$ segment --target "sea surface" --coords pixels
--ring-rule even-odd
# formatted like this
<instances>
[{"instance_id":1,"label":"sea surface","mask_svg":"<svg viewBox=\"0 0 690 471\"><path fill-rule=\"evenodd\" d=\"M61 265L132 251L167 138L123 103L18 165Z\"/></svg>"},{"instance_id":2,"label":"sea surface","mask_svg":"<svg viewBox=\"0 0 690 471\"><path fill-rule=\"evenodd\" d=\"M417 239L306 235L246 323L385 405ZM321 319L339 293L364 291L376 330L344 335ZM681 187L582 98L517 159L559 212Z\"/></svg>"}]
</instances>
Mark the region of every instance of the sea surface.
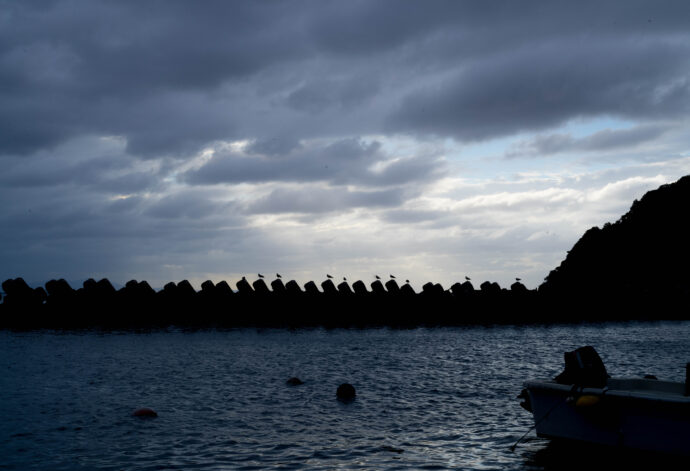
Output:
<instances>
[{"instance_id":1,"label":"sea surface","mask_svg":"<svg viewBox=\"0 0 690 471\"><path fill-rule=\"evenodd\" d=\"M519 407L516 397L525 379L552 377L562 370L564 352L587 344L597 348L612 376L656 375L660 379L684 380L686 362L690 360L690 322L551 326L394 329L229 330L116 332L0 331L0 470L107 470L410 469L529 470L577 468L595 458L536 437L532 430L513 452L510 448L533 424L531 415ZM357 399L350 403L336 401L336 387L346 381L356 386ZM158 418L142 419L131 415L140 406L157 410ZM305 384L288 386L286 380L297 375Z\"/></svg>"}]
</instances>

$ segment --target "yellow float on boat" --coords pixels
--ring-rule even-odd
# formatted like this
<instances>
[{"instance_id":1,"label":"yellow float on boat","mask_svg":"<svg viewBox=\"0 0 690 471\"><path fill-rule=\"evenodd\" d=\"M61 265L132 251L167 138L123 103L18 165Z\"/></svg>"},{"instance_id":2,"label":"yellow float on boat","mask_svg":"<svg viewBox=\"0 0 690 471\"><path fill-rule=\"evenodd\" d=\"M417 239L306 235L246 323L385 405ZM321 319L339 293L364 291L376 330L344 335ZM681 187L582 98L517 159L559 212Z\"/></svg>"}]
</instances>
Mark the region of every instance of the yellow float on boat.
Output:
<instances>
[{"instance_id":1,"label":"yellow float on boat","mask_svg":"<svg viewBox=\"0 0 690 471\"><path fill-rule=\"evenodd\" d=\"M575 405L577 407L590 407L599 404L601 397L594 395L582 395L576 400Z\"/></svg>"}]
</instances>

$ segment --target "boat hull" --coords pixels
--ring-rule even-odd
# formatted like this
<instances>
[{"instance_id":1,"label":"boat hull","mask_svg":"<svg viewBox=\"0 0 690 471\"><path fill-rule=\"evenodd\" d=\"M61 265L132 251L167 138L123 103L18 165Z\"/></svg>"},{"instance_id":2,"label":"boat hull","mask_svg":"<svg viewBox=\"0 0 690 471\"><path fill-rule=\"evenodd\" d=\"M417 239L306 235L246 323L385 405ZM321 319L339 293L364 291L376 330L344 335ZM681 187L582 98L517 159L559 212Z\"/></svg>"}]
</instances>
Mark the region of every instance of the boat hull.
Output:
<instances>
[{"instance_id":1,"label":"boat hull","mask_svg":"<svg viewBox=\"0 0 690 471\"><path fill-rule=\"evenodd\" d=\"M525 383L535 421L537 434L542 437L567 439L633 449L690 456L690 398L683 395L684 384L649 380L610 380L606 388L578 388L549 381L531 381Z\"/></svg>"}]
</instances>

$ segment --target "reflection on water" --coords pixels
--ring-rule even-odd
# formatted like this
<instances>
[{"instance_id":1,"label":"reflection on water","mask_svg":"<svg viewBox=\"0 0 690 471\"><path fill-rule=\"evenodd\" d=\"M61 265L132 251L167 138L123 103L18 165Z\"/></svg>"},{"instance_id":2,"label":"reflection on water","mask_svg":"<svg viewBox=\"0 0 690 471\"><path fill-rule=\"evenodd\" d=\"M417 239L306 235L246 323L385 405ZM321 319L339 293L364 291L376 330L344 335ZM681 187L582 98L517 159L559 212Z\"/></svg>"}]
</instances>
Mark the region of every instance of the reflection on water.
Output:
<instances>
[{"instance_id":1,"label":"reflection on water","mask_svg":"<svg viewBox=\"0 0 690 471\"><path fill-rule=\"evenodd\" d=\"M596 448L574 449L534 437L534 432L512 453L509 447L532 425L532 417L519 406L516 397L525 378L551 377L562 369L562 352L587 344L595 345L613 376L655 374L661 379L683 379L685 362L690 359L690 323L590 325L591 326L338 330L241 330L188 332L110 333L0 332L0 469L401 469L592 469L601 464L651 465L656 459L608 450L608 455ZM349 404L335 400L336 387L346 381L357 387L357 399ZM143 420L130 415L138 407L152 407L159 417ZM285 381L294 376L304 381L303 385L289 386Z\"/></svg>"},{"instance_id":2,"label":"reflection on water","mask_svg":"<svg viewBox=\"0 0 690 471\"><path fill-rule=\"evenodd\" d=\"M552 471L563 470L597 470L640 469L647 470L658 469L662 470L677 469L687 469L687 460L671 456L654 453L622 449L589 444L534 438L527 446L523 455L524 459L524 469Z\"/></svg>"}]
</instances>

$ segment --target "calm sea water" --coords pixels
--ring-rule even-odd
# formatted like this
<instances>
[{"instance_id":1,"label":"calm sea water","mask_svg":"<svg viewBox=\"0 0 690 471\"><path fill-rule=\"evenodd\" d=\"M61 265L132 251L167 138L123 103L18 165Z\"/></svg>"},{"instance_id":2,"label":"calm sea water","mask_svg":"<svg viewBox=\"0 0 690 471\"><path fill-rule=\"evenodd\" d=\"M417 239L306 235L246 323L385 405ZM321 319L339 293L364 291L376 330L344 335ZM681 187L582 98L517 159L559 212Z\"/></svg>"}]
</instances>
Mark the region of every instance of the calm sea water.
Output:
<instances>
[{"instance_id":1,"label":"calm sea water","mask_svg":"<svg viewBox=\"0 0 690 471\"><path fill-rule=\"evenodd\" d=\"M525 379L555 376L562 368L562 352L587 344L595 345L613 376L655 374L660 378L683 380L685 362L690 360L690 323L629 324L541 327L446 328L403 330L232 330L228 331L117 333L0 332L0 469L24 470L221 469L559 469L548 449L554 445L531 434L513 453L509 447L532 425L532 416L518 406L517 396ZM349 404L338 403L334 394L341 382L350 382L357 388L357 399ZM156 419L142 419L130 415L138 407L151 407L160 414ZM287 387L285 380L296 375L306 384Z\"/></svg>"}]
</instances>

